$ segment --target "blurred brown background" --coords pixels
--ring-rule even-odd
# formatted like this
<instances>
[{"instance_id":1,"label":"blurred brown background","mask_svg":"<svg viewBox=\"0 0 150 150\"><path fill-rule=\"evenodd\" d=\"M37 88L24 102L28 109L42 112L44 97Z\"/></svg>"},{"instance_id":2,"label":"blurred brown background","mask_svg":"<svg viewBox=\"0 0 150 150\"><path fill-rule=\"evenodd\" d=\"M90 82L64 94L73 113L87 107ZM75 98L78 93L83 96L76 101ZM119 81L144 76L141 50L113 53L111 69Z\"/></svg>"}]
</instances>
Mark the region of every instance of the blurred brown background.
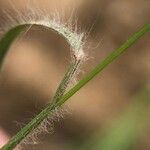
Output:
<instances>
[{"instance_id":1,"label":"blurred brown background","mask_svg":"<svg viewBox=\"0 0 150 150\"><path fill-rule=\"evenodd\" d=\"M65 40L55 33L44 29L33 27L29 32L13 44L5 61L0 77L0 126L5 133L10 137L14 135L20 128L20 124L18 127L16 124L26 123L43 108L52 97L58 85L62 78L69 63L69 46ZM26 148L28 149L51 150L66 150L69 143L76 143L85 139L86 137L107 125L120 114L121 110L127 106L134 95L136 95L141 89L150 84L150 47L148 39L148 35L146 35L133 46L120 58L104 70L103 73L90 82L67 102L71 110L71 114L66 115L65 119L55 125L55 130L54 134L46 136L39 145ZM63 9L66 19L74 9L74 13L78 20L78 26L85 32L91 28L89 37L88 38L89 48L85 49L85 52L88 53L89 60L84 64L83 71L79 76L80 78L89 71L112 51L119 46L134 32L140 27L149 21L150 13L150 0L90 0L60 0L62 1L42 0L34 1L30 1L31 7L37 7L49 13L53 12L56 7L60 14ZM13 13L14 9L8 0L0 0L0 25L3 26L4 19L6 14L2 11L8 10ZM142 137L140 137L136 150L150 150L150 143L148 139L150 139L150 130ZM18 10L24 9L26 4L29 0L14 0L11 1Z\"/></svg>"}]
</instances>

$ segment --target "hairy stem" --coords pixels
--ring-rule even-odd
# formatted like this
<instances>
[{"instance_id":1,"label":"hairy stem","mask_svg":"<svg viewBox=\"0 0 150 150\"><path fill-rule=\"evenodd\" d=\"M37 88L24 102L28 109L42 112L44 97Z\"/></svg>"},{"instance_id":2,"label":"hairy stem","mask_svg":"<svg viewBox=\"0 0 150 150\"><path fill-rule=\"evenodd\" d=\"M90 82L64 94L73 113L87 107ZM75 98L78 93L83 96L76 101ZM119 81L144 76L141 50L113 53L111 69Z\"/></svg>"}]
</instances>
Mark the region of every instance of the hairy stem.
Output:
<instances>
[{"instance_id":1,"label":"hairy stem","mask_svg":"<svg viewBox=\"0 0 150 150\"><path fill-rule=\"evenodd\" d=\"M5 35L0 41L0 68L2 64L6 54L7 54L9 48L14 40L19 36L21 32L25 32L29 28L34 25L46 27L44 25L36 24L21 24L23 25L19 25L15 27L8 31ZM56 99L60 99L62 95L64 95L65 92L67 87L68 87L68 85L74 75L75 71L78 69L80 60L78 60L74 59L72 63L70 65L64 77L58 87L54 97L53 98L52 102L55 103L56 101ZM49 29L55 30L54 29L49 27Z\"/></svg>"},{"instance_id":2,"label":"hairy stem","mask_svg":"<svg viewBox=\"0 0 150 150\"><path fill-rule=\"evenodd\" d=\"M54 97L53 98L52 103L54 104L58 102L64 94L66 90L66 88L67 88L69 83L73 77L76 71L77 71L80 64L80 60L75 60L75 62L71 64L63 79L57 89Z\"/></svg>"},{"instance_id":3,"label":"hairy stem","mask_svg":"<svg viewBox=\"0 0 150 150\"><path fill-rule=\"evenodd\" d=\"M23 32L27 31L31 26L36 25L45 27L44 25L38 24L21 24L23 25L19 25L9 30L3 37L0 41L0 65L2 65L4 59L6 54L7 54L9 48L14 40ZM58 102L64 94L65 93L68 86L71 81L71 80L75 75L75 74L78 69L80 65L80 59L72 59L71 63L64 77L58 87L54 96L51 101L51 105L57 104L55 103ZM49 29L55 30L55 28L53 28L49 27ZM43 119L39 122L41 123ZM36 122L37 124L38 126L38 122ZM56 31L57 33L57 30ZM71 44L70 45L71 47Z\"/></svg>"},{"instance_id":4,"label":"hairy stem","mask_svg":"<svg viewBox=\"0 0 150 150\"><path fill-rule=\"evenodd\" d=\"M138 31L134 34L120 47L114 51L105 59L99 64L87 75L81 80L70 90L65 94L64 94L60 100L56 100L59 102L53 104L49 104L45 109L32 120L13 137L12 138L8 143L1 148L1 150L10 150L16 147L17 143L18 144L33 130L49 115L51 115L52 111L59 107L73 95L78 91L93 78L99 73L106 67L115 60L122 54L131 46L141 37L147 32L150 30L150 24L146 24Z\"/></svg>"}]
</instances>

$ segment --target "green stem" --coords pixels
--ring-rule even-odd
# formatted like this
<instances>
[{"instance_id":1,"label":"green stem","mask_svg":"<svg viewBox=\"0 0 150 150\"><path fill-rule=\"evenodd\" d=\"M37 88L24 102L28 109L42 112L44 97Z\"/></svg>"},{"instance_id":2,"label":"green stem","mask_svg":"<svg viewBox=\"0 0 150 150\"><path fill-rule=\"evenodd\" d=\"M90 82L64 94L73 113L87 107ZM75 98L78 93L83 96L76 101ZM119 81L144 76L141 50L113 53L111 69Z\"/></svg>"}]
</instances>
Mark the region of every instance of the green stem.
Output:
<instances>
[{"instance_id":1,"label":"green stem","mask_svg":"<svg viewBox=\"0 0 150 150\"><path fill-rule=\"evenodd\" d=\"M52 105L51 104L49 105L39 114L32 120L13 137L12 138L8 143L1 148L1 150L11 150L16 147L17 143L18 144L32 131L49 115L58 107L59 107L73 95L78 91L86 84L92 79L106 67L115 60L122 54L139 39L147 32L150 30L150 24L146 24L148 25L145 25L138 31L129 38L121 47L117 49L113 52L105 59L99 64L86 76L81 80L67 93L56 103Z\"/></svg>"},{"instance_id":2,"label":"green stem","mask_svg":"<svg viewBox=\"0 0 150 150\"><path fill-rule=\"evenodd\" d=\"M52 100L52 102L53 104L58 102L64 94L65 93L68 86L71 80L75 74L78 69L80 64L80 60L74 60L74 61L70 66L64 77L58 87L56 91L55 95Z\"/></svg>"},{"instance_id":3,"label":"green stem","mask_svg":"<svg viewBox=\"0 0 150 150\"><path fill-rule=\"evenodd\" d=\"M147 32L150 31L150 24L147 24L145 25L138 31L134 34L120 47L114 51L105 59L100 63L86 76L81 80L79 81L77 85L76 85L64 95L57 105L58 106L60 106L73 95L79 90L92 79L98 74L106 67L122 54L131 46Z\"/></svg>"}]
</instances>

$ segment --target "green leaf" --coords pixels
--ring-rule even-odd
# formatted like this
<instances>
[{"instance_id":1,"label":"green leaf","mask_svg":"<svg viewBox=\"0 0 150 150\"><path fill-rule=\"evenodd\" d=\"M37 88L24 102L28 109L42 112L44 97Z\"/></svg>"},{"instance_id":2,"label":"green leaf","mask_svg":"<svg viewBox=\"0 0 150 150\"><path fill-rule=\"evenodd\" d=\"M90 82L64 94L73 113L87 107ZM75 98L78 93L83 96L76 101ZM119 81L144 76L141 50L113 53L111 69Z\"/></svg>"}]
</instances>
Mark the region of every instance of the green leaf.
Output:
<instances>
[{"instance_id":1,"label":"green leaf","mask_svg":"<svg viewBox=\"0 0 150 150\"><path fill-rule=\"evenodd\" d=\"M21 26L16 26L18 27L13 28L6 33L2 38L0 41L0 65L2 65L4 59L6 54L7 54L7 52L13 41L19 36L21 32L25 31L29 26L27 25L19 25Z\"/></svg>"}]
</instances>

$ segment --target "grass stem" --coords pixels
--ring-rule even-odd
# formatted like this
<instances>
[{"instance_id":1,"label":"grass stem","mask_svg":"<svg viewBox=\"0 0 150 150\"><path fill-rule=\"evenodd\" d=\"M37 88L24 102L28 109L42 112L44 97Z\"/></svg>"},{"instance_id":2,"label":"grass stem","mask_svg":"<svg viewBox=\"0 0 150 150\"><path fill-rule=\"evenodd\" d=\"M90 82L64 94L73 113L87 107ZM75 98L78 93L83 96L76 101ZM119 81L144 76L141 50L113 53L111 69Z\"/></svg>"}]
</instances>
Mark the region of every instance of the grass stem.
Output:
<instances>
[{"instance_id":1,"label":"grass stem","mask_svg":"<svg viewBox=\"0 0 150 150\"><path fill-rule=\"evenodd\" d=\"M72 96L78 91L92 79L98 74L111 63L115 60L122 54L139 39L147 32L150 30L150 24L145 24L140 30L135 33L120 47L114 51L105 59L100 63L87 75L81 80L70 90L65 94L64 94L60 100L57 100L57 103L51 104L50 104L39 114L32 120L13 137L12 138L8 143L1 148L1 150L11 150L16 147L17 143L18 144L32 131L49 115L51 115L55 109L59 107L63 104Z\"/></svg>"}]
</instances>

